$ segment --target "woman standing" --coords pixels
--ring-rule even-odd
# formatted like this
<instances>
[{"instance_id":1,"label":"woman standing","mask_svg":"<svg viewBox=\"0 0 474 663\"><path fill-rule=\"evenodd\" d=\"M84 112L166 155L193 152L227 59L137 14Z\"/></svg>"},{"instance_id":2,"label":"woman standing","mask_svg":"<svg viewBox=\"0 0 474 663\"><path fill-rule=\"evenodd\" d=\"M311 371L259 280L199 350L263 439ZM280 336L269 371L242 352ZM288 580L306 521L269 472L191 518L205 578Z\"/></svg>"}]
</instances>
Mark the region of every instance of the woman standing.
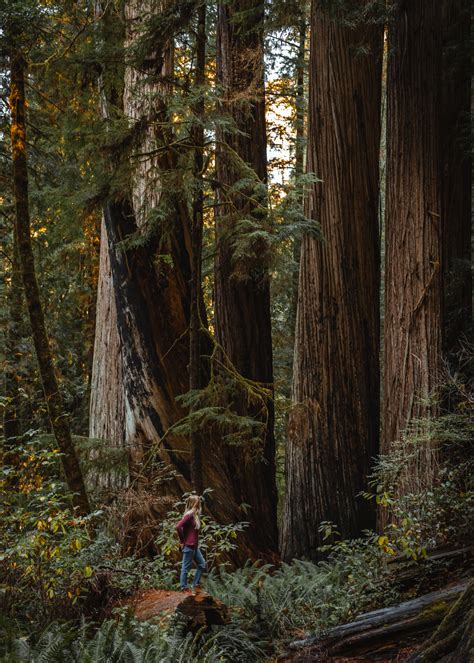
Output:
<instances>
[{"instance_id":1,"label":"woman standing","mask_svg":"<svg viewBox=\"0 0 474 663\"><path fill-rule=\"evenodd\" d=\"M201 506L201 498L197 495L190 495L186 501L186 506L184 515L177 525L176 528L182 547L183 558L180 579L180 587L181 591L190 591L187 586L187 579L188 573L194 560L198 566L197 567L193 583L193 592L199 585L202 574L206 567L206 563L198 544L199 537Z\"/></svg>"}]
</instances>

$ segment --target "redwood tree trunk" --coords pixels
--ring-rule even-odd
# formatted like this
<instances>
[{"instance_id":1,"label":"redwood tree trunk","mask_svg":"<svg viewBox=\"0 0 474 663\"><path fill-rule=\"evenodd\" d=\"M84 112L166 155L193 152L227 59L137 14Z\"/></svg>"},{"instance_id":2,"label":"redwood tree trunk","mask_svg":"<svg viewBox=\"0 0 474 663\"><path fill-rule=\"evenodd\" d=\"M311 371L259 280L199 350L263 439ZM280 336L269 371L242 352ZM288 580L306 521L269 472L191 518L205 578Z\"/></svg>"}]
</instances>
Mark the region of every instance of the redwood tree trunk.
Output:
<instances>
[{"instance_id":1,"label":"redwood tree trunk","mask_svg":"<svg viewBox=\"0 0 474 663\"><path fill-rule=\"evenodd\" d=\"M111 196L104 210L104 229L101 241L107 249L107 260L101 261L101 269L110 270L110 281L98 298L98 320L102 318L104 307L110 307L107 324L117 326L106 335L114 345L101 344L106 356L97 355L94 360L98 373L95 385L106 383L108 371L114 380L123 380L124 404L118 409L111 400L122 393L118 385L95 395L94 413L99 417L106 412L108 421L102 421L103 430L116 435L118 445L123 430L124 441L130 449L130 464L132 484L141 484L153 491L163 490L171 498L180 497L192 488L191 463L193 449L188 434L172 434L168 430L188 413L176 398L189 390L191 279L193 261L192 220L187 204L183 199L182 173L176 152L163 146L171 139L164 96L166 81L161 75L170 73L172 44L155 44L156 52L147 62L147 71L130 63L125 68L123 96L109 86L105 69L102 81L102 107L105 121L114 113L113 101L122 98L124 111L132 126L140 126L131 153L131 164L111 162L111 170L129 168L129 188ZM214 489L207 501L207 506L214 517L223 524L234 521L241 516L229 490L229 473L218 445L207 437L202 445L202 472L196 485ZM141 21L161 6L159 2L142 3L132 0L125 7L126 42L129 46L139 37ZM169 196L167 217L144 242L121 244L124 240L147 232L151 212L161 204L163 195ZM174 479L159 487L148 483L153 476L152 458L165 464L175 472ZM205 356L211 353L208 336L201 334L198 353ZM205 325L198 273L193 273L200 303L200 320ZM195 209L197 223L201 204L198 200ZM109 21L113 24L117 17L109 16ZM118 426L112 419L119 416ZM163 186L163 180L173 185Z\"/></svg>"},{"instance_id":2,"label":"redwood tree trunk","mask_svg":"<svg viewBox=\"0 0 474 663\"><path fill-rule=\"evenodd\" d=\"M378 451L379 411L379 267L378 216L378 162L379 150L382 29L369 23L349 28L338 14L330 14L313 0L311 23L307 169L323 180L312 185L305 200L305 215L320 222L325 241L305 236L302 243L296 332L292 399L286 455L286 487L282 539L282 556L288 560L297 557L318 558L317 548L323 541L319 528L321 521L333 521L344 538L355 536L374 523L374 513L367 501L357 496L365 487L371 459ZM361 55L360 46L370 51Z\"/></svg>"},{"instance_id":3,"label":"redwood tree trunk","mask_svg":"<svg viewBox=\"0 0 474 663\"><path fill-rule=\"evenodd\" d=\"M441 0L427 3L421 0L398 4L388 32L389 52L387 82L387 165L385 307L385 351L384 428L383 451L387 452L413 420L437 415L438 404L432 400L438 382L442 345L442 225L440 133L441 29ZM435 470L435 454L427 439L415 465L408 463L397 487L400 492L419 489L423 484L429 485Z\"/></svg>"},{"instance_id":4,"label":"redwood tree trunk","mask_svg":"<svg viewBox=\"0 0 474 663\"><path fill-rule=\"evenodd\" d=\"M471 201L472 197L471 123L471 2L467 0L443 0L442 23L444 27L442 93L442 147L443 189L442 212L444 235L444 299L445 327L444 350L449 353L459 348L459 338L467 333L472 319L471 229L472 219Z\"/></svg>"},{"instance_id":5,"label":"redwood tree trunk","mask_svg":"<svg viewBox=\"0 0 474 663\"><path fill-rule=\"evenodd\" d=\"M206 0L201 0L197 11L196 59L195 84L198 91L198 97L194 108L195 118L195 124L193 128L194 160L194 175L195 187L193 205L191 235L192 250L190 296L189 355L189 390L199 390L202 386L201 328L204 322L201 318L200 305L202 298L202 247L204 200L203 178L204 156L204 94L206 55ZM202 441L201 432L191 423L190 439L191 445L191 476L193 488L199 495L203 492Z\"/></svg>"},{"instance_id":6,"label":"redwood tree trunk","mask_svg":"<svg viewBox=\"0 0 474 663\"><path fill-rule=\"evenodd\" d=\"M216 215L217 253L215 268L215 324L217 339L228 359L244 378L263 383L272 390L273 380L270 308L270 287L268 269L268 247L265 239L249 240L245 248L245 255L240 254L234 243L245 241L245 233L259 229L266 230L266 183L267 177L265 103L263 73L263 26L264 4L259 0L233 0L218 3L217 48L217 78L222 90L221 110L230 118L234 126L218 132L216 158L218 189L218 205ZM277 548L274 421L273 399L268 398L266 404L268 418L263 441L263 460L255 458L255 452L244 445L234 450L229 446L225 451L231 479L230 489L236 504L247 503L252 508L244 517L251 522L250 535L262 549L273 551ZM259 417L258 410L236 398L240 401L231 405L242 415ZM245 218L247 226L243 229L241 223Z\"/></svg>"},{"instance_id":7,"label":"redwood tree trunk","mask_svg":"<svg viewBox=\"0 0 474 663\"><path fill-rule=\"evenodd\" d=\"M126 433L125 426L126 416L121 344L117 321L117 313L105 224L102 221L95 329L95 335L92 367L89 424L89 436L96 439L101 445L106 443L109 448L126 449ZM128 472L123 475L112 466L108 472L104 470L97 474L97 482L108 488L117 488L128 483Z\"/></svg>"},{"instance_id":8,"label":"redwood tree trunk","mask_svg":"<svg viewBox=\"0 0 474 663\"><path fill-rule=\"evenodd\" d=\"M305 117L305 87L304 83L305 61L305 50L307 26L306 16L303 14L298 23L298 48L296 68L296 121L295 152L295 162L294 175L296 179L302 176L304 172ZM293 274L292 283L292 296L290 310L289 321L293 334L295 329L297 309L300 255L301 251L301 240L299 236L293 240L293 258L296 266Z\"/></svg>"},{"instance_id":9,"label":"redwood tree trunk","mask_svg":"<svg viewBox=\"0 0 474 663\"><path fill-rule=\"evenodd\" d=\"M148 60L146 70L129 62L123 71L123 93L116 81L117 73L104 71L102 82L102 106L105 120L113 113L114 103L121 106L131 126L144 125L137 134L132 151L133 162L125 166L123 155L117 158L110 168L129 168L130 187L120 195L116 193L105 207L102 243L107 253L101 262L103 295L98 297L97 319L104 317L104 309L110 309L107 319L109 346L105 354L95 355L96 381L94 413L102 420L102 430L114 437L112 444L126 444L130 450L130 472L133 481L144 482L153 474L149 452L178 472L174 482L166 486L177 496L190 488L189 440L184 436L164 436L165 432L187 413L175 399L188 391L188 332L190 301L191 253L190 218L178 194L173 199L174 209L170 211L169 227L163 225L146 242L124 248L120 244L125 239L147 233L150 213L159 205L163 193L160 178L163 171L170 173L176 166L173 153L162 148L165 141L162 128L167 119L163 99L166 89L163 77L170 73L172 64L172 40L162 44L156 44L156 50ZM140 37L143 23L163 4L154 0L144 4L130 0L124 6L125 47L133 46ZM117 38L116 27L120 22L109 9L105 38ZM108 381L111 387L98 393L97 386ZM96 339L103 332L97 325ZM115 90L107 81L114 80Z\"/></svg>"},{"instance_id":10,"label":"redwood tree trunk","mask_svg":"<svg viewBox=\"0 0 474 663\"><path fill-rule=\"evenodd\" d=\"M79 461L74 446L59 387L55 373L49 341L46 330L43 312L35 270L34 258L31 241L30 226L26 140L25 75L26 63L21 55L14 55L11 61L11 80L10 103L12 116L11 123L11 132L14 190L16 217L16 230L25 298L28 310L35 349L44 393L52 429L59 449L62 454L62 462L68 488L73 494L73 502L79 513L86 514L89 510L89 505Z\"/></svg>"}]
</instances>

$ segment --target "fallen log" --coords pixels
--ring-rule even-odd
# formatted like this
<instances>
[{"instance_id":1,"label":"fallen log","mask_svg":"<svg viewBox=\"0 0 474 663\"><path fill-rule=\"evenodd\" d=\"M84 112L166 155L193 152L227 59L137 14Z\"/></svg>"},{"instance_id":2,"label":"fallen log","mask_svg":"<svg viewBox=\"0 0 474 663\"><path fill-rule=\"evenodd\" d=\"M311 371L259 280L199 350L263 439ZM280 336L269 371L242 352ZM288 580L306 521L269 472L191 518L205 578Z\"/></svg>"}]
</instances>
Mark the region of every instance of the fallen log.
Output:
<instances>
[{"instance_id":1,"label":"fallen log","mask_svg":"<svg viewBox=\"0 0 474 663\"><path fill-rule=\"evenodd\" d=\"M472 546L467 546L460 548L447 548L443 550L428 551L426 558L416 561L400 557L391 558L388 562L394 584L404 592L414 586L420 587L427 587L426 591L437 589L444 586L453 575L453 570L460 578L471 569L474 555L474 550ZM430 587L434 582L437 587Z\"/></svg>"},{"instance_id":2,"label":"fallen log","mask_svg":"<svg viewBox=\"0 0 474 663\"><path fill-rule=\"evenodd\" d=\"M230 621L228 607L219 600L204 592L194 594L173 591L157 590L152 589L135 596L128 604L133 610L134 616L141 621L159 621L175 613L185 617L187 622L186 627L193 633L201 628L208 628L213 625L225 625Z\"/></svg>"},{"instance_id":3,"label":"fallen log","mask_svg":"<svg viewBox=\"0 0 474 663\"><path fill-rule=\"evenodd\" d=\"M439 591L433 592L412 600L407 601L399 605L372 611L361 615L352 622L335 627L324 633L292 642L288 647L293 650L316 648L320 651L324 651L330 656L361 655L376 651L379 648L386 650L388 644L393 643L399 648L401 642L409 642L428 632L441 622L452 604L466 589L468 580Z\"/></svg>"},{"instance_id":4,"label":"fallen log","mask_svg":"<svg viewBox=\"0 0 474 663\"><path fill-rule=\"evenodd\" d=\"M441 660L445 663L469 663L472 659L474 648L474 580L471 580L467 587L450 609L438 627L431 636L416 653L408 658L406 663L437 663Z\"/></svg>"}]
</instances>

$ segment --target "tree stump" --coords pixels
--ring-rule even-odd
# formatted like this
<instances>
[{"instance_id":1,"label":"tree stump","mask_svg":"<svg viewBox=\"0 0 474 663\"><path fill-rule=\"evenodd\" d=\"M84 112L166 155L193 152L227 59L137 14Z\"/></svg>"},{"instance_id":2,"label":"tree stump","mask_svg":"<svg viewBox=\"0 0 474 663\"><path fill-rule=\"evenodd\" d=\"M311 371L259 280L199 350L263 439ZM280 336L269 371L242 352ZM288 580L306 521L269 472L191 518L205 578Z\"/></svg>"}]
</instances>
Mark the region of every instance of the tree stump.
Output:
<instances>
[{"instance_id":1,"label":"tree stump","mask_svg":"<svg viewBox=\"0 0 474 663\"><path fill-rule=\"evenodd\" d=\"M195 595L181 592L151 589L137 595L129 604L133 609L135 617L141 621L159 621L173 614L178 614L187 618L187 628L194 632L202 628L208 628L213 625L224 625L230 622L228 607L219 600L204 592L200 592Z\"/></svg>"}]
</instances>

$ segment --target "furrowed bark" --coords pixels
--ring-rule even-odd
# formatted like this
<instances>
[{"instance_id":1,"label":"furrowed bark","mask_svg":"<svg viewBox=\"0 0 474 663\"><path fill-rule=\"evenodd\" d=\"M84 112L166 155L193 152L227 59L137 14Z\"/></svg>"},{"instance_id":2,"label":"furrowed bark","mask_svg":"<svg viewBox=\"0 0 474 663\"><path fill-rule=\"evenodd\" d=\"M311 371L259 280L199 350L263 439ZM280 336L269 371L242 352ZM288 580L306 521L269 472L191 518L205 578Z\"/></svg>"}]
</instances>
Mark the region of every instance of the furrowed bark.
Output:
<instances>
[{"instance_id":1,"label":"furrowed bark","mask_svg":"<svg viewBox=\"0 0 474 663\"><path fill-rule=\"evenodd\" d=\"M369 23L346 27L341 17L313 2L311 21L310 83L308 118L307 170L322 180L311 185L305 200L305 215L320 222L324 241L306 235L302 242L292 390L293 409L290 414L286 452L286 489L281 544L283 557L288 560L297 557L317 558L323 535L318 531L321 521L332 521L344 537L353 537L374 524L374 513L370 505L357 495L367 487L366 480L372 458L378 451L379 406L379 253L378 230L378 159L379 155L382 28Z\"/></svg>"},{"instance_id":2,"label":"furrowed bark","mask_svg":"<svg viewBox=\"0 0 474 663\"><path fill-rule=\"evenodd\" d=\"M124 384L121 345L117 322L117 314L105 224L103 220L101 227L101 237L94 345L92 369L89 426L89 436L98 440L102 444L119 449L124 449L126 445L125 421L126 417ZM128 483L128 475L122 476L113 468L106 472L102 472L96 478L100 484L108 488L118 488Z\"/></svg>"},{"instance_id":3,"label":"furrowed bark","mask_svg":"<svg viewBox=\"0 0 474 663\"><path fill-rule=\"evenodd\" d=\"M196 120L193 130L195 191L194 196L191 234L192 252L190 289L191 293L189 341L189 390L195 390L202 388L201 375L202 371L201 346L200 338L202 322L200 312L200 303L202 299L201 281L203 220L204 206L203 176L204 160L204 106L203 87L205 83L206 48L206 4L203 0L198 7L196 45L196 64L195 81L196 87L201 89L194 109ZM191 475L193 488L199 495L204 490L202 463L202 441L200 433L191 422L190 440L191 444Z\"/></svg>"},{"instance_id":4,"label":"furrowed bark","mask_svg":"<svg viewBox=\"0 0 474 663\"><path fill-rule=\"evenodd\" d=\"M401 439L406 428L418 419L435 417L439 411L436 397L442 349L442 307L443 229L441 192L440 113L441 50L439 46L442 35L441 0L426 3L421 0L398 4L388 32L387 133L387 171L385 285L385 345L384 354L383 453L388 452L393 443ZM436 450L425 425L426 437L416 462L407 462L397 488L400 494L418 491L432 482L436 469Z\"/></svg>"},{"instance_id":5,"label":"furrowed bark","mask_svg":"<svg viewBox=\"0 0 474 663\"><path fill-rule=\"evenodd\" d=\"M172 500L180 497L193 486L190 435L169 432L171 426L189 414L176 398L189 390L190 382L189 368L191 296L191 274L201 261L193 251L193 238L200 245L199 234L192 237L192 217L183 198L184 185L176 151L164 148L173 139L165 102L172 71L172 44L168 38L167 43L156 43L156 60L151 56L143 67L136 67L130 60L125 67L123 95L109 86L104 69L102 83L102 106L105 122L111 117L117 104L129 119L131 129L136 130L136 137L128 156L118 155L118 161L111 160L111 173L120 168L128 169L128 185L122 192L113 192L104 208L104 228L102 242L107 246L113 296L115 301L117 333L115 343L120 339L124 405L124 413L115 411L121 419L116 431L124 430L125 444L130 448L131 486L163 492ZM206 507L219 522L228 523L240 518L239 510L229 493L229 474L219 445L207 435L201 445L202 459L202 478L199 483L214 490L206 501ZM162 6L157 2L144 5L135 1L126 4L126 44L132 47L140 36L140 23ZM199 350L193 358L212 354L209 336L201 330L206 323L198 272L195 282L199 299ZM174 471L174 478L160 486L150 485L155 460L163 463ZM150 232L151 212L159 206L163 195L169 195L171 190L169 215ZM107 371L108 358L116 356L109 351L100 371ZM101 299L97 307L108 305L107 300ZM247 539L243 549L247 552L251 544ZM102 396L107 399L114 393L110 390ZM113 416L113 405L106 410ZM130 166L122 160L130 158ZM205 383L206 374L199 378Z\"/></svg>"},{"instance_id":6,"label":"furrowed bark","mask_svg":"<svg viewBox=\"0 0 474 663\"><path fill-rule=\"evenodd\" d=\"M62 463L68 488L73 494L73 503L80 515L88 513L89 505L79 461L72 439L68 421L64 408L56 376L48 337L46 331L45 322L35 270L34 258L31 241L28 193L28 179L26 141L26 108L24 82L26 63L21 55L17 54L11 58L11 80L10 103L12 116L11 131L14 190L16 217L16 230L25 298L29 315L33 339L44 393L51 425L58 447L62 455Z\"/></svg>"},{"instance_id":7,"label":"furrowed bark","mask_svg":"<svg viewBox=\"0 0 474 663\"><path fill-rule=\"evenodd\" d=\"M243 240L239 224L242 219L251 220L252 229L268 230L266 217L267 213L266 188L267 175L264 84L263 77L263 3L258 0L233 1L218 4L217 48L217 80L222 89L221 109L230 119L234 126L218 130L217 136L216 165L218 183L216 217L217 253L215 268L215 323L217 340L235 368L245 378L262 383L273 391L273 380L268 249L265 239L251 240L244 256L237 256L234 243ZM244 517L251 522L249 535L262 550L277 551L274 419L273 398L266 398L267 415L266 430L262 442L263 460L256 460L253 452L244 446L224 449L230 476L230 491L236 504L247 503L252 507ZM239 414L261 418L257 408L241 402L233 404ZM235 186L243 179L254 180L242 187Z\"/></svg>"},{"instance_id":8,"label":"furrowed bark","mask_svg":"<svg viewBox=\"0 0 474 663\"><path fill-rule=\"evenodd\" d=\"M120 446L124 443L130 448L130 466L132 478L140 481L148 473L141 463L153 446L159 457L186 476L173 489L176 495L189 488L189 446L185 439L173 440L179 449L170 456L165 449L171 445L166 443L159 449L164 432L185 414L174 398L187 391L187 365L188 355L187 330L189 311L190 237L177 204L175 226L170 246L162 247L159 235L137 247L122 247L122 241L147 232L148 215L158 204L162 193L159 178L159 168L171 168L172 164L161 164L155 154L159 145L152 118L159 124L165 111L160 107L164 85L162 77L170 71L172 44L157 45L156 59L159 70L143 72L130 63L122 70L123 82L114 88L107 84L107 73L110 79L120 78L120 72L104 72L102 84L102 107L105 121L116 106L128 116L131 125L145 122L134 146L134 166L131 170L129 190L109 202L105 207L101 250L108 253L101 263L101 279L104 283L104 297L98 297L98 319L105 308L111 309L106 322L111 343L105 356L96 354L95 360L97 380L105 380L107 375L111 376L112 388L99 393L95 389L96 409L102 430L113 437L112 443ZM141 24L160 3L149 3L145 8L133 0L124 5L125 33L121 35L127 47L133 46L141 31ZM109 12L107 37L117 38L118 18ZM117 161L110 167L117 168Z\"/></svg>"},{"instance_id":9,"label":"furrowed bark","mask_svg":"<svg viewBox=\"0 0 474 663\"><path fill-rule=\"evenodd\" d=\"M442 24L444 28L443 53L441 137L443 181L442 214L444 233L444 350L448 353L458 351L460 338L468 332L472 319L471 227L472 223L472 211L471 207L472 191L471 124L471 3L467 0L444 0L442 4Z\"/></svg>"},{"instance_id":10,"label":"furrowed bark","mask_svg":"<svg viewBox=\"0 0 474 663\"><path fill-rule=\"evenodd\" d=\"M306 18L303 16L298 24L298 50L296 70L296 125L295 148L295 164L294 173L296 178L300 177L304 172L305 115L305 89L304 82L305 60L305 50L307 26ZM296 266L292 280L292 296L289 319L293 333L295 328L296 322L298 295L299 269L301 250L301 240L299 236L293 240L293 259Z\"/></svg>"}]
</instances>

